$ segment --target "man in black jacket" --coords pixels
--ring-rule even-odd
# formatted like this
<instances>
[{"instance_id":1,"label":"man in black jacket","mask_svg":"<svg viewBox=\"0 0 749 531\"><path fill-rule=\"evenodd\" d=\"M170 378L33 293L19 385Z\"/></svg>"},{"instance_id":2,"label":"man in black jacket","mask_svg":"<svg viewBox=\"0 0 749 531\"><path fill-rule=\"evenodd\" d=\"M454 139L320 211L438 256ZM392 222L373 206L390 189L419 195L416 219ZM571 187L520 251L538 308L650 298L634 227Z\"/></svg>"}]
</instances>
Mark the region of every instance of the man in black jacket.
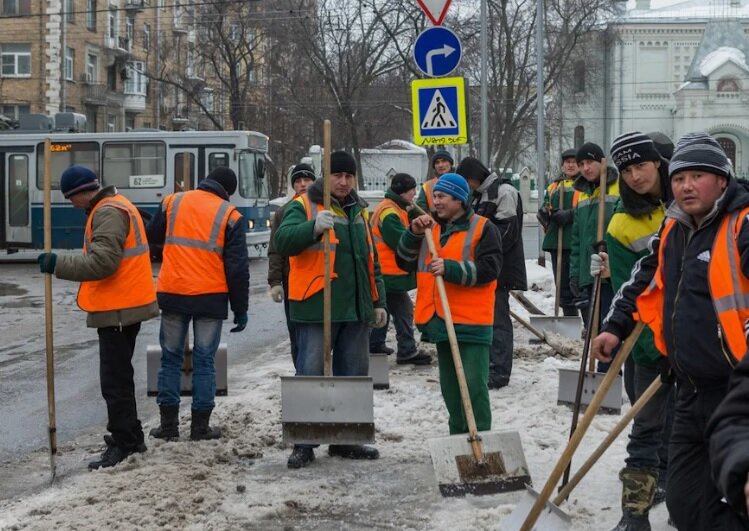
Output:
<instances>
[{"instance_id":1,"label":"man in black jacket","mask_svg":"<svg viewBox=\"0 0 749 531\"><path fill-rule=\"evenodd\" d=\"M733 366L746 352L746 340L733 324L744 311L731 305L747 295L742 292L749 276L749 224L744 222L749 211L749 189L735 180L730 162L716 140L703 133L691 133L679 140L669 165L669 173L674 200L658 233L650 241L650 254L638 261L629 281L624 283L615 297L601 333L593 342L592 352L600 361L610 361L612 351L633 329L635 311L652 328L657 349L663 354L661 373L665 380L673 373L677 381L677 396L669 450L669 463L666 493L669 512L679 531L733 530L745 529L738 516L721 500L722 496L710 476L708 446L705 430L710 417L726 394L726 388ZM723 292L733 290L736 297L712 298L718 288ZM728 265L735 252L740 254L735 269Z\"/></svg>"},{"instance_id":2,"label":"man in black jacket","mask_svg":"<svg viewBox=\"0 0 749 531\"><path fill-rule=\"evenodd\" d=\"M502 265L496 290L493 335L491 350L489 378L489 389L498 389L508 385L511 376L513 347L513 328L509 312L509 302L510 290L527 290L527 281L523 246L522 242L523 210L521 198L508 177L499 177L495 172L491 172L477 158L465 157L455 172L464 177L473 191L470 204L475 213L490 219L500 232L502 248Z\"/></svg>"}]
</instances>

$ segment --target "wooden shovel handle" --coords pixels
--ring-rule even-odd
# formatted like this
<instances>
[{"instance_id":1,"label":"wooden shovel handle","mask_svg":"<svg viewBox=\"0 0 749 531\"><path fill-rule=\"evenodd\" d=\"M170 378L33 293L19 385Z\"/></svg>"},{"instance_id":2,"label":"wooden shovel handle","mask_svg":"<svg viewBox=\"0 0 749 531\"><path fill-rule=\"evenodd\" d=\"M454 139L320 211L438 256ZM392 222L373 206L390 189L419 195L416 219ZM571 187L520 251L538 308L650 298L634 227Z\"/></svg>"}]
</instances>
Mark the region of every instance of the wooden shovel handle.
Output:
<instances>
[{"instance_id":1,"label":"wooden shovel handle","mask_svg":"<svg viewBox=\"0 0 749 531\"><path fill-rule=\"evenodd\" d=\"M661 377L657 376L646 390L610 432L606 438L601 443L560 492L553 502L556 505L560 505L568 497L571 492L616 439L631 421L639 412L652 398L662 386Z\"/></svg>"},{"instance_id":2,"label":"wooden shovel handle","mask_svg":"<svg viewBox=\"0 0 749 531\"><path fill-rule=\"evenodd\" d=\"M631 352L633 346L643 330L644 323L638 322L631 334L630 334L613 360L609 369L589 405L579 425L570 439L562 455L556 464L519 531L531 531L538 518L550 497L556 485L575 452L598 411L610 387L618 376L619 371Z\"/></svg>"},{"instance_id":3,"label":"wooden shovel handle","mask_svg":"<svg viewBox=\"0 0 749 531\"><path fill-rule=\"evenodd\" d=\"M555 304L554 312L555 318L559 316L562 279L563 246L563 241L564 227L560 225L558 228L558 232L556 268L556 281ZM559 192L559 205L558 207L560 211L564 205L564 177L563 177L558 188Z\"/></svg>"},{"instance_id":4,"label":"wooden shovel handle","mask_svg":"<svg viewBox=\"0 0 749 531\"><path fill-rule=\"evenodd\" d=\"M48 415L48 429L50 452L51 476L54 481L56 473L55 457L57 452L56 435L55 377L54 370L53 314L52 274L45 272L44 277L45 305L45 329L46 363ZM51 140L46 138L44 144L44 179L43 202L44 244L44 253L50 253L52 249L51 220Z\"/></svg>"},{"instance_id":5,"label":"wooden shovel handle","mask_svg":"<svg viewBox=\"0 0 749 531\"><path fill-rule=\"evenodd\" d=\"M597 226L597 242L602 241L604 237L607 182L608 169L607 164L607 158L601 159L601 168L599 180L599 196ZM601 307L601 298L600 295L593 300L594 308L592 321L589 325L592 331L590 338L594 338L598 335ZM588 370L592 372L595 370L595 358L590 356Z\"/></svg>"},{"instance_id":6,"label":"wooden shovel handle","mask_svg":"<svg viewBox=\"0 0 749 531\"><path fill-rule=\"evenodd\" d=\"M331 316L332 305L331 294L331 254L330 231L326 230L323 234L324 264L323 312L323 342L324 364L324 376L332 376L332 357ZM331 166L331 120L325 120L323 126L323 141L324 147L323 170L323 205L325 210L329 210L331 203L331 178L330 174Z\"/></svg>"}]
</instances>

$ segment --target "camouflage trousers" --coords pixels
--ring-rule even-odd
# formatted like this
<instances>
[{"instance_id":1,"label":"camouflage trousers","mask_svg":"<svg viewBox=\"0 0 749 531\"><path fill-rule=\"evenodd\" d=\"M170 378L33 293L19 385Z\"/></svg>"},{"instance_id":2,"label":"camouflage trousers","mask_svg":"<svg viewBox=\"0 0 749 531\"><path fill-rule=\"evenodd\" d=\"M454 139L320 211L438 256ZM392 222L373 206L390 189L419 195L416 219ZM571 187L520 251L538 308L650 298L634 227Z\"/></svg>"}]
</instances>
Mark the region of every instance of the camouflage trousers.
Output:
<instances>
[{"instance_id":1,"label":"camouflage trousers","mask_svg":"<svg viewBox=\"0 0 749 531\"><path fill-rule=\"evenodd\" d=\"M622 481L623 490L622 495L622 509L625 514L642 515L647 516L652 505L658 478L658 470L653 468L634 468L626 467L620 474Z\"/></svg>"}]
</instances>

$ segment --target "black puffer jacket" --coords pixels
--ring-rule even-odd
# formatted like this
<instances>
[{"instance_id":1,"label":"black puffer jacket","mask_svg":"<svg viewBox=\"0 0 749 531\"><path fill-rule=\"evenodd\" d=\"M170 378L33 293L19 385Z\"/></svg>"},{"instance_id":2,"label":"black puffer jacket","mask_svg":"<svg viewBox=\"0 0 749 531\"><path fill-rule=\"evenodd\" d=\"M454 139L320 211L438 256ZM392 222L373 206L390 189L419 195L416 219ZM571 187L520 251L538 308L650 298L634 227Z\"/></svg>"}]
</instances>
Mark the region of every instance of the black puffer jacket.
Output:
<instances>
[{"instance_id":1,"label":"black puffer jacket","mask_svg":"<svg viewBox=\"0 0 749 531\"><path fill-rule=\"evenodd\" d=\"M745 356L732 375L728 394L715 412L707 429L707 434L711 440L709 453L714 481L733 509L744 517L746 523L748 524L746 499L744 489L749 471L749 390L749 356Z\"/></svg>"},{"instance_id":2,"label":"black puffer jacket","mask_svg":"<svg viewBox=\"0 0 749 531\"><path fill-rule=\"evenodd\" d=\"M500 287L516 290L527 290L527 279L522 238L523 218L523 207L519 192L512 186L510 178L501 178L495 173L491 173L472 194L470 206L476 214L486 217L498 228L501 236L503 260L498 280Z\"/></svg>"},{"instance_id":3,"label":"black puffer jacket","mask_svg":"<svg viewBox=\"0 0 749 531\"><path fill-rule=\"evenodd\" d=\"M749 206L749 184L731 179L725 192L718 200L712 212L703 219L699 227L693 225L691 217L684 213L675 202L667 209L666 217L676 219L677 224L669 234L664 253L664 336L670 361L679 379L698 389L725 387L735 362L719 334L717 318L710 295L707 279L708 266L715 236L724 215ZM650 243L651 253L637 262L630 280L624 284L615 297L602 330L610 332L621 338L626 337L634 326L632 315L636 308L636 297L650 284L657 266L662 227ZM741 271L749 278L749 223L744 223L737 240L741 256Z\"/></svg>"},{"instance_id":4,"label":"black puffer jacket","mask_svg":"<svg viewBox=\"0 0 749 531\"><path fill-rule=\"evenodd\" d=\"M246 223L243 217L238 222L228 224L225 233L225 244L223 250L224 272L230 293L220 293L189 296L157 292L159 307L164 310L187 314L197 317L220 319L227 319L227 301L229 302L234 313L246 313L248 309L249 289L249 263L245 231ZM168 227L163 202L147 226L149 244L163 245ZM208 191L228 201L228 195L220 183L206 178L198 186L198 190Z\"/></svg>"}]
</instances>

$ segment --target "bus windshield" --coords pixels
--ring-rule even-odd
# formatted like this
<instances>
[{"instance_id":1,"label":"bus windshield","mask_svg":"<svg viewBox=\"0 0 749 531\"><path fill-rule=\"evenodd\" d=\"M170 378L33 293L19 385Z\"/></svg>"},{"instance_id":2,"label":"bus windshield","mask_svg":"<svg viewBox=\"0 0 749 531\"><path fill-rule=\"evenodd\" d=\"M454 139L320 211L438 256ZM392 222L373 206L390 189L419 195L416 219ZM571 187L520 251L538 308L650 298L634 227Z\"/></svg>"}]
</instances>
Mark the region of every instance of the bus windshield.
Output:
<instances>
[{"instance_id":1,"label":"bus windshield","mask_svg":"<svg viewBox=\"0 0 749 531\"><path fill-rule=\"evenodd\" d=\"M269 194L268 184L264 174L264 154L250 151L242 151L239 155L239 192L242 197L252 199L267 199Z\"/></svg>"}]
</instances>

